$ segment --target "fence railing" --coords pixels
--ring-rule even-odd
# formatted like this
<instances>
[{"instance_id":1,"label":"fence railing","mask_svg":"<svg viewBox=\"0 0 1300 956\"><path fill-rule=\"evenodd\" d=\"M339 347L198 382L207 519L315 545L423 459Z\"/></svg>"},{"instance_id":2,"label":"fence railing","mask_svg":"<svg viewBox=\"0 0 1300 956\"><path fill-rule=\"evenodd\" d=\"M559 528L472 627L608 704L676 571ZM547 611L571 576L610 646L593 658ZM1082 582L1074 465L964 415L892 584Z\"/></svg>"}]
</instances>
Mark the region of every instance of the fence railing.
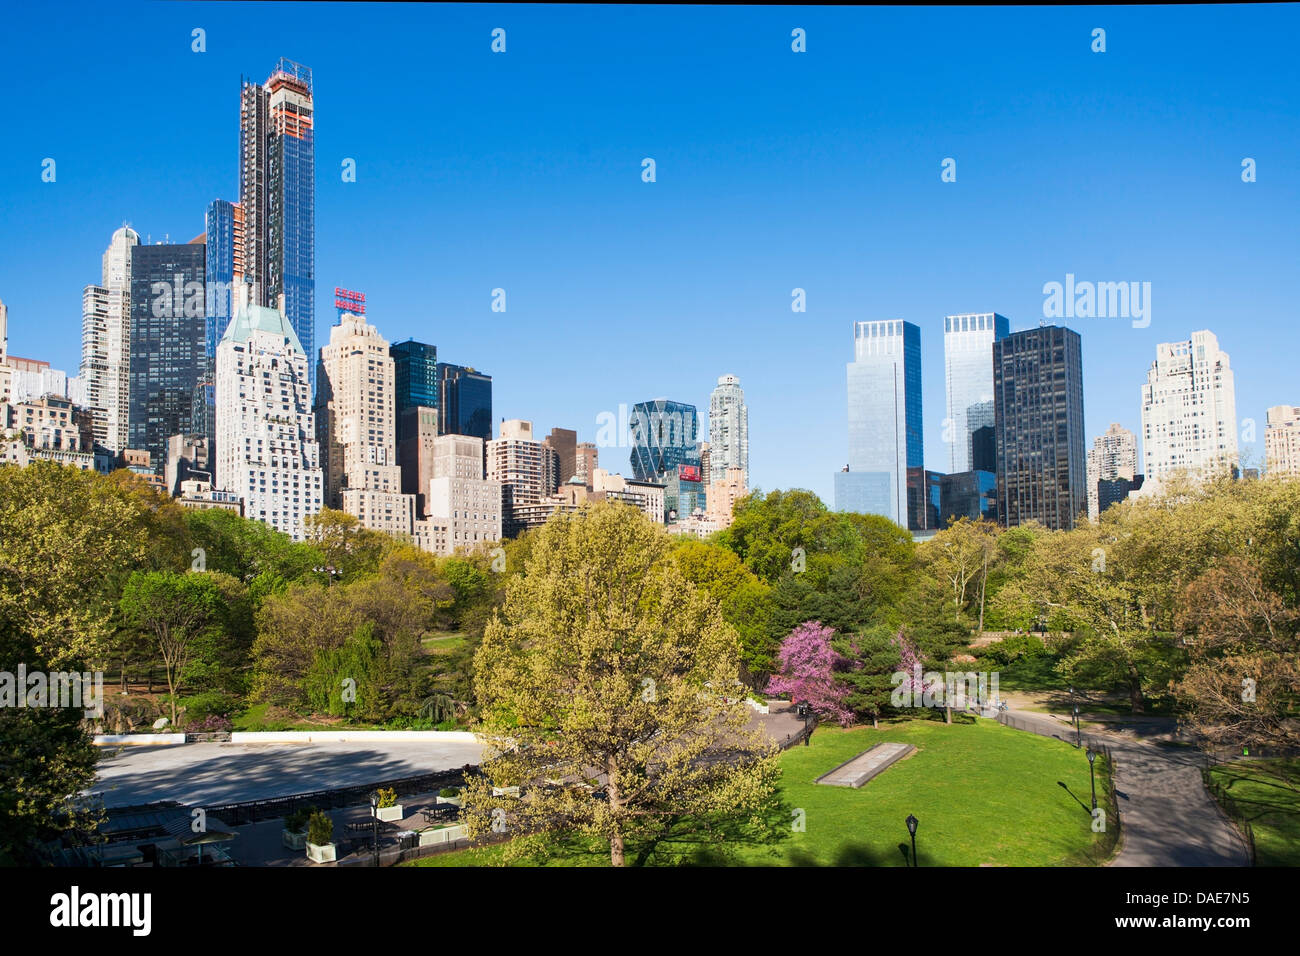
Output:
<instances>
[{"instance_id":1,"label":"fence railing","mask_svg":"<svg viewBox=\"0 0 1300 956\"><path fill-rule=\"evenodd\" d=\"M306 807L322 809L340 809L368 804L370 792L379 789L393 789L399 797L438 791L445 787L464 784L466 775L476 772L476 768L466 768L457 770L442 771L342 788L332 788L267 799L236 802L206 808L208 815L234 826L282 817Z\"/></svg>"},{"instance_id":2,"label":"fence railing","mask_svg":"<svg viewBox=\"0 0 1300 956\"><path fill-rule=\"evenodd\" d=\"M1247 848L1252 866L1257 864L1256 846L1252 826L1245 811L1229 789L1217 780L1212 772L1212 768L1231 761L1223 761L1215 753L1206 753L1206 763L1202 768L1202 777L1207 791L1240 830Z\"/></svg>"}]
</instances>

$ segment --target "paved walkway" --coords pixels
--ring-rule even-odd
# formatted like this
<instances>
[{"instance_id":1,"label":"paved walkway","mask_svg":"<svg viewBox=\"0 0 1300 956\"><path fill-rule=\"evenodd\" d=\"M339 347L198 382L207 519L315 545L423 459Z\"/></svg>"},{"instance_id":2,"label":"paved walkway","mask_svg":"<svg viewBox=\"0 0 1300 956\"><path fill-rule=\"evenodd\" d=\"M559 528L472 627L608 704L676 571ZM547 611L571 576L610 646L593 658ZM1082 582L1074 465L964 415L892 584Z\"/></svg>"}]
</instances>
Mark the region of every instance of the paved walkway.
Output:
<instances>
[{"instance_id":1,"label":"paved walkway","mask_svg":"<svg viewBox=\"0 0 1300 956\"><path fill-rule=\"evenodd\" d=\"M1114 754L1116 765L1115 783L1122 824L1121 849L1111 865L1125 867L1171 866L1175 867L1250 866L1248 852L1240 835L1206 791L1200 772L1204 757L1192 748L1163 747L1114 733L1089 730L1083 735L1105 743ZM1073 744L1075 737L1072 725L1063 718L1012 709L1007 713L1049 735Z\"/></svg>"}]
</instances>

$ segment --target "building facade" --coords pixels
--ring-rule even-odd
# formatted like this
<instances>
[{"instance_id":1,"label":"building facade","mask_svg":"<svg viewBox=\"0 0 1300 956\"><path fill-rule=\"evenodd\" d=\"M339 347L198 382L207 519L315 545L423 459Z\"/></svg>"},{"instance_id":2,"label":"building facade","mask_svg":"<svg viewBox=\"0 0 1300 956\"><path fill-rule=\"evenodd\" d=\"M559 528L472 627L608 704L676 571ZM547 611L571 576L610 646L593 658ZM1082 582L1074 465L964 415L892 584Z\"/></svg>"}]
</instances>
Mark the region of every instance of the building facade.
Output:
<instances>
[{"instance_id":1,"label":"building facade","mask_svg":"<svg viewBox=\"0 0 1300 956\"><path fill-rule=\"evenodd\" d=\"M1009 335L1009 319L997 313L974 313L945 316L944 324L945 373L947 404L944 438L949 447L949 473L955 474L978 469L986 462L977 463L974 436L977 429L994 425L993 368L993 343Z\"/></svg>"},{"instance_id":2,"label":"building facade","mask_svg":"<svg viewBox=\"0 0 1300 956\"><path fill-rule=\"evenodd\" d=\"M1099 482L1114 482L1120 478L1132 484L1137 474L1137 441L1134 433L1113 422L1105 433L1095 438L1092 446L1087 453L1087 478L1088 512L1090 520L1095 521L1104 509L1101 505L1098 488Z\"/></svg>"},{"instance_id":3,"label":"building facade","mask_svg":"<svg viewBox=\"0 0 1300 956\"><path fill-rule=\"evenodd\" d=\"M415 515L415 495L403 494L401 469L397 466L394 362L387 342L365 317L345 312L331 329L329 342L321 348L316 381L315 421L322 457L326 505L357 516L364 528L410 536Z\"/></svg>"},{"instance_id":4,"label":"building facade","mask_svg":"<svg viewBox=\"0 0 1300 956\"><path fill-rule=\"evenodd\" d=\"M1300 477L1300 407L1289 405L1273 406L1267 410L1265 434L1265 448L1266 474L1292 478Z\"/></svg>"},{"instance_id":5,"label":"building facade","mask_svg":"<svg viewBox=\"0 0 1300 956\"><path fill-rule=\"evenodd\" d=\"M132 251L140 245L139 235L126 225L114 232L102 259L101 284L85 286L83 293L81 377L86 382L87 398L94 423L95 441L117 454L128 447L128 427L130 406L131 274Z\"/></svg>"},{"instance_id":6,"label":"building facade","mask_svg":"<svg viewBox=\"0 0 1300 956\"><path fill-rule=\"evenodd\" d=\"M311 69L282 57L265 83L241 82L240 140L240 204L243 214L245 279L254 287L254 304L279 309L286 316L307 356L315 355L314 200L315 196L314 107ZM314 387L316 368L309 368L309 379Z\"/></svg>"},{"instance_id":7,"label":"building facade","mask_svg":"<svg viewBox=\"0 0 1300 956\"><path fill-rule=\"evenodd\" d=\"M506 537L514 537L529 526L529 518L544 499L557 493L559 458L554 449L533 438L532 422L523 420L508 420L501 423L499 437L486 444L486 478L501 484L502 491L502 534Z\"/></svg>"},{"instance_id":8,"label":"building facade","mask_svg":"<svg viewBox=\"0 0 1300 956\"><path fill-rule=\"evenodd\" d=\"M1237 469L1238 461L1234 380L1228 354L1220 349L1216 336L1205 330L1194 332L1189 340L1158 345L1142 392L1143 474L1150 489L1156 490L1162 482L1181 471L1196 477Z\"/></svg>"},{"instance_id":9,"label":"building facade","mask_svg":"<svg viewBox=\"0 0 1300 956\"><path fill-rule=\"evenodd\" d=\"M939 527L944 528L964 517L974 520L997 520L997 483L995 471L973 470L956 474L942 475L939 479L940 494Z\"/></svg>"},{"instance_id":10,"label":"building facade","mask_svg":"<svg viewBox=\"0 0 1300 956\"><path fill-rule=\"evenodd\" d=\"M502 536L502 484L484 476L484 442L475 436L445 435L433 439L432 474L427 491L427 519L423 522L431 539L428 548L440 554L452 554L458 549L471 549L500 540Z\"/></svg>"},{"instance_id":11,"label":"building facade","mask_svg":"<svg viewBox=\"0 0 1300 956\"><path fill-rule=\"evenodd\" d=\"M139 245L132 247L130 265L130 305L128 447L148 450L156 473L161 475L167 456L167 439L172 435L196 432L193 411L207 373L206 348L206 250L203 241L182 244Z\"/></svg>"},{"instance_id":12,"label":"building facade","mask_svg":"<svg viewBox=\"0 0 1300 956\"><path fill-rule=\"evenodd\" d=\"M883 515L903 527L908 525L907 469L923 467L923 426L921 402L920 331L916 325L899 320L854 322L854 361L847 364L848 426L849 435L847 468L834 476L836 510Z\"/></svg>"},{"instance_id":13,"label":"building facade","mask_svg":"<svg viewBox=\"0 0 1300 956\"><path fill-rule=\"evenodd\" d=\"M1060 326L1042 326L1012 334L993 343L996 447L999 521L1010 528L1035 519L1052 530L1072 528L1087 505L1084 439L1081 339L1076 332Z\"/></svg>"},{"instance_id":14,"label":"building facade","mask_svg":"<svg viewBox=\"0 0 1300 956\"><path fill-rule=\"evenodd\" d=\"M492 399L492 380L490 376L468 367L437 363L438 391L438 434L463 434L481 438L486 442L492 440L493 430Z\"/></svg>"},{"instance_id":15,"label":"building facade","mask_svg":"<svg viewBox=\"0 0 1300 956\"><path fill-rule=\"evenodd\" d=\"M749 473L748 411L743 390L738 376L727 374L719 377L710 398L709 423L710 469L708 480L712 483L714 476L722 477L732 468L738 468L742 470L747 481Z\"/></svg>"},{"instance_id":16,"label":"building facade","mask_svg":"<svg viewBox=\"0 0 1300 956\"><path fill-rule=\"evenodd\" d=\"M324 483L311 399L307 357L292 326L280 312L263 306L240 306L217 347L216 378L217 429L216 484L220 490L234 492L244 499L244 516L261 521L297 540L306 538L305 519L320 512L324 503Z\"/></svg>"}]
</instances>

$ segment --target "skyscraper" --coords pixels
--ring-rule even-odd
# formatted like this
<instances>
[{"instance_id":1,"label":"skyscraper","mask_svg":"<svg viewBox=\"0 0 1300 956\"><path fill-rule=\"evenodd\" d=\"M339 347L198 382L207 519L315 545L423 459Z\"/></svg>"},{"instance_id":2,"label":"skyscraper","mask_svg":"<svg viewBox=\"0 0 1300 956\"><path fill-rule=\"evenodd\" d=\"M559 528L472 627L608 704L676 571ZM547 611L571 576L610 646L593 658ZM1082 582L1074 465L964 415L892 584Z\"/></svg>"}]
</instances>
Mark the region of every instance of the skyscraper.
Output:
<instances>
[{"instance_id":1,"label":"skyscraper","mask_svg":"<svg viewBox=\"0 0 1300 956\"><path fill-rule=\"evenodd\" d=\"M403 438L400 415L408 409L420 407L437 412L439 394L437 351L435 346L410 339L390 346L390 351L394 364L396 409L399 416L398 441Z\"/></svg>"},{"instance_id":2,"label":"skyscraper","mask_svg":"<svg viewBox=\"0 0 1300 956\"><path fill-rule=\"evenodd\" d=\"M719 377L710 398L709 435L711 481L713 475L724 477L728 468L740 468L748 481L749 467L748 412L740 380L735 375L728 374Z\"/></svg>"},{"instance_id":3,"label":"skyscraper","mask_svg":"<svg viewBox=\"0 0 1300 956\"><path fill-rule=\"evenodd\" d=\"M130 276L129 402L127 447L149 451L153 471L160 476L164 473L170 436L195 433L195 401L207 373L206 344L206 251L204 242L198 239L187 244L136 245L131 249Z\"/></svg>"},{"instance_id":4,"label":"skyscraper","mask_svg":"<svg viewBox=\"0 0 1300 956\"><path fill-rule=\"evenodd\" d=\"M630 460L635 480L665 484L665 511L674 519L687 517L698 509L705 509L707 502L698 437L698 416L696 406L661 398L633 405L629 424L633 445Z\"/></svg>"},{"instance_id":5,"label":"skyscraper","mask_svg":"<svg viewBox=\"0 0 1300 956\"><path fill-rule=\"evenodd\" d=\"M1300 407L1288 405L1270 407L1267 411L1265 438L1266 470L1269 476L1279 475L1291 478L1300 478Z\"/></svg>"},{"instance_id":6,"label":"skyscraper","mask_svg":"<svg viewBox=\"0 0 1300 956\"><path fill-rule=\"evenodd\" d=\"M490 376L469 368L439 362L437 366L438 392L438 434L460 434L482 438L485 442L492 440L492 380Z\"/></svg>"},{"instance_id":7,"label":"skyscraper","mask_svg":"<svg viewBox=\"0 0 1300 956\"><path fill-rule=\"evenodd\" d=\"M1012 334L993 343L996 452L999 522L1011 528L1035 519L1051 529L1072 529L1087 503L1085 465L1081 349L1080 335L1066 327L1042 326Z\"/></svg>"},{"instance_id":8,"label":"skyscraper","mask_svg":"<svg viewBox=\"0 0 1300 956\"><path fill-rule=\"evenodd\" d=\"M1144 473L1147 484L1158 484L1180 470L1195 476L1235 469L1238 463L1234 380L1227 353L1221 350L1213 332L1197 330L1188 341L1157 344L1157 357L1148 370L1147 383L1142 386L1142 417Z\"/></svg>"},{"instance_id":9,"label":"skyscraper","mask_svg":"<svg viewBox=\"0 0 1300 956\"><path fill-rule=\"evenodd\" d=\"M950 451L949 472L955 474L981 468L974 460L977 454L975 432L982 427L992 427L994 418L992 344L1010 334L1008 318L996 313L946 315L944 337L947 408L944 436Z\"/></svg>"},{"instance_id":10,"label":"skyscraper","mask_svg":"<svg viewBox=\"0 0 1300 956\"><path fill-rule=\"evenodd\" d=\"M132 251L141 243L138 234L126 225L114 232L102 259L101 284L85 286L83 293L83 311L81 376L85 380L94 429L94 441L119 454L128 446L128 426L130 406L130 266Z\"/></svg>"},{"instance_id":11,"label":"skyscraper","mask_svg":"<svg viewBox=\"0 0 1300 956\"><path fill-rule=\"evenodd\" d=\"M577 470L576 456L577 448L577 435L575 430L554 427L543 441L556 452L558 460L557 485L561 485L573 478Z\"/></svg>"},{"instance_id":12,"label":"skyscraper","mask_svg":"<svg viewBox=\"0 0 1300 956\"><path fill-rule=\"evenodd\" d=\"M264 307L240 305L218 344L216 369L217 434L216 457L216 483L219 488L243 496L245 517L261 521L299 541L305 537L304 519L321 511L323 500L323 478L312 410L307 358L293 328L279 312Z\"/></svg>"},{"instance_id":13,"label":"skyscraper","mask_svg":"<svg viewBox=\"0 0 1300 956\"><path fill-rule=\"evenodd\" d=\"M923 468L923 429L921 395L920 331L916 325L899 320L854 322L855 360L847 364L849 451L847 469L835 475L835 501L837 510L883 515L903 527L908 527L908 468Z\"/></svg>"},{"instance_id":14,"label":"skyscraper","mask_svg":"<svg viewBox=\"0 0 1300 956\"><path fill-rule=\"evenodd\" d=\"M1137 473L1137 444L1135 434L1116 423L1112 423L1104 434L1095 438L1092 446L1087 453L1087 489L1089 518L1095 521L1102 510L1099 497L1098 484L1103 481L1110 482L1122 480L1132 483Z\"/></svg>"},{"instance_id":15,"label":"skyscraper","mask_svg":"<svg viewBox=\"0 0 1300 956\"><path fill-rule=\"evenodd\" d=\"M314 112L311 69L282 57L264 85L244 80L241 89L240 141L240 202L244 219L245 279L255 287L256 304L282 309L308 355L315 355L314 312ZM314 387L315 367L310 368L309 377Z\"/></svg>"},{"instance_id":16,"label":"skyscraper","mask_svg":"<svg viewBox=\"0 0 1300 956\"><path fill-rule=\"evenodd\" d=\"M397 465L394 366L388 343L364 317L345 312L331 329L329 343L321 348L315 402L315 423L323 460L326 505L358 517L363 527L399 534L411 534L415 507L414 496L401 493L401 472Z\"/></svg>"}]
</instances>

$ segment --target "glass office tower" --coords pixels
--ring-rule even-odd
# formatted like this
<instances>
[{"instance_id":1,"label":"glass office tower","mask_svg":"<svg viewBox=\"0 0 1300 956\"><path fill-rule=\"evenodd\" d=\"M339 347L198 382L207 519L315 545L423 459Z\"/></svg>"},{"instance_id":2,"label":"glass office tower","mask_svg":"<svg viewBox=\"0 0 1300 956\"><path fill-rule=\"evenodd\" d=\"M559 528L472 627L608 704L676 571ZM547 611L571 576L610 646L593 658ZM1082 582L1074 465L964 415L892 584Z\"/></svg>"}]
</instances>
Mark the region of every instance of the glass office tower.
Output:
<instances>
[{"instance_id":1,"label":"glass office tower","mask_svg":"<svg viewBox=\"0 0 1300 956\"><path fill-rule=\"evenodd\" d=\"M629 421L629 428L632 447L630 462L636 480L665 484L665 513L673 520L684 519L697 509L704 509L707 505L699 443L698 413L694 405L664 399L657 399L634 404Z\"/></svg>"},{"instance_id":2,"label":"glass office tower","mask_svg":"<svg viewBox=\"0 0 1300 956\"><path fill-rule=\"evenodd\" d=\"M960 473L981 468L974 460L977 454L973 436L981 427L991 427L994 423L992 347L994 342L1005 338L1009 333L1009 319L997 313L946 315L944 337L947 408L944 436L950 450L949 473Z\"/></svg>"},{"instance_id":3,"label":"glass office tower","mask_svg":"<svg viewBox=\"0 0 1300 956\"><path fill-rule=\"evenodd\" d=\"M485 442L492 440L492 377L474 369L443 363L436 363L437 384L438 435L457 434L482 438Z\"/></svg>"},{"instance_id":4,"label":"glass office tower","mask_svg":"<svg viewBox=\"0 0 1300 956\"><path fill-rule=\"evenodd\" d=\"M847 469L835 475L835 502L837 510L883 515L903 527L908 527L908 468L923 468L923 430L921 396L921 367L919 327L900 320L858 322L854 324L855 360L847 365L849 448Z\"/></svg>"},{"instance_id":5,"label":"glass office tower","mask_svg":"<svg viewBox=\"0 0 1300 956\"><path fill-rule=\"evenodd\" d=\"M1010 528L1035 519L1052 530L1071 529L1087 506L1080 335L1065 327L1043 326L1009 335L993 344L998 521Z\"/></svg>"},{"instance_id":6,"label":"glass office tower","mask_svg":"<svg viewBox=\"0 0 1300 956\"><path fill-rule=\"evenodd\" d=\"M436 410L438 406L438 394L437 351L435 346L411 340L390 345L390 354L394 361L395 391L395 407L398 423L398 442L404 439L402 424L403 412L409 409L419 407Z\"/></svg>"},{"instance_id":7,"label":"glass office tower","mask_svg":"<svg viewBox=\"0 0 1300 956\"><path fill-rule=\"evenodd\" d=\"M130 353L128 430L128 448L149 450L153 472L163 475L169 436L194 433L195 398L208 373L205 339L206 329L206 244L198 241L183 245L161 244L135 246L130 259Z\"/></svg>"}]
</instances>

